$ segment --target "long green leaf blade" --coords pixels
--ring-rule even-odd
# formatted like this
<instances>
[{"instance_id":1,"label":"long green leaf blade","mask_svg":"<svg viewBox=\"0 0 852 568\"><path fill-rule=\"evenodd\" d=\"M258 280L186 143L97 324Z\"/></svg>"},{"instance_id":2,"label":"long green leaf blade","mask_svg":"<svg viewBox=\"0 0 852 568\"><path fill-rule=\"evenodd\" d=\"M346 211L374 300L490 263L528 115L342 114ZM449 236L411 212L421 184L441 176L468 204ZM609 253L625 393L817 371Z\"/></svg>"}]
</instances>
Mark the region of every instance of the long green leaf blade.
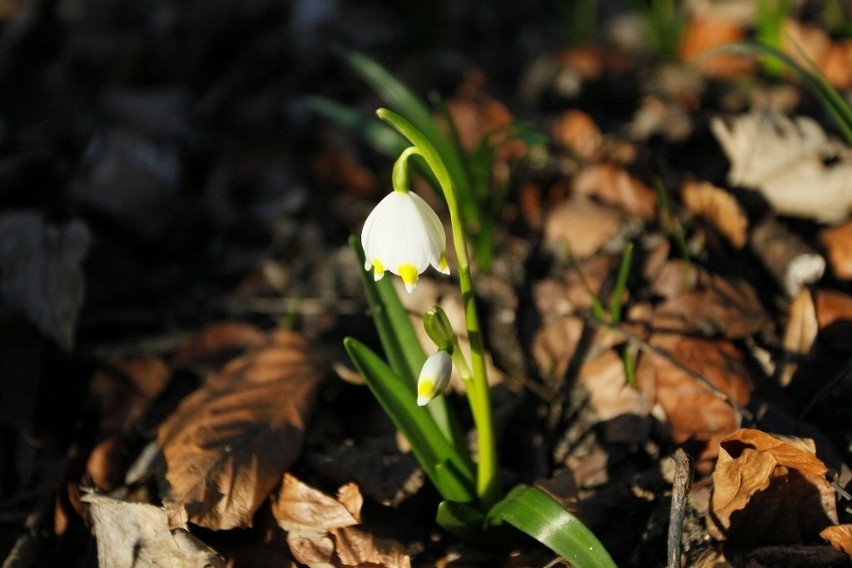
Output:
<instances>
[{"instance_id":1,"label":"long green leaf blade","mask_svg":"<svg viewBox=\"0 0 852 568\"><path fill-rule=\"evenodd\" d=\"M519 485L510 492L507 497L495 505L488 514L488 521L491 525L506 522L546 545L577 568L615 568L615 564L606 549L588 528L578 519L542 490L534 487Z\"/></svg>"},{"instance_id":2,"label":"long green leaf blade","mask_svg":"<svg viewBox=\"0 0 852 568\"><path fill-rule=\"evenodd\" d=\"M474 484L474 474L471 463L446 438L425 408L417 406L415 388L413 384L403 380L390 369L378 355L354 338L349 337L344 340L344 347L375 397L396 426L408 440L417 459L430 479L445 499L462 502L471 502L475 499Z\"/></svg>"}]
</instances>

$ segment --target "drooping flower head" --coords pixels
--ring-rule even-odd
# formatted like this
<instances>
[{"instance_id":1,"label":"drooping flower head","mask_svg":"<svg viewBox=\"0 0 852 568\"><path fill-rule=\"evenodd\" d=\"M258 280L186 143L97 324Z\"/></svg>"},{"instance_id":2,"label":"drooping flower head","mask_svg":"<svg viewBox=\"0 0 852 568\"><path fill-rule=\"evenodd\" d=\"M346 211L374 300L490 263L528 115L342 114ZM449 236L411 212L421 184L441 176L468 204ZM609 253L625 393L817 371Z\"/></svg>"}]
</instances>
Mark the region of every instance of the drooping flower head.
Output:
<instances>
[{"instance_id":1,"label":"drooping flower head","mask_svg":"<svg viewBox=\"0 0 852 568\"><path fill-rule=\"evenodd\" d=\"M364 267L366 271L373 268L375 280L381 279L387 270L401 277L409 294L414 289L418 278L430 264L441 273L450 274L446 258L446 235L440 220L437 215L423 199L413 192L397 189L382 199L369 215L362 230L361 239L366 259Z\"/></svg>"},{"instance_id":2,"label":"drooping flower head","mask_svg":"<svg viewBox=\"0 0 852 568\"><path fill-rule=\"evenodd\" d=\"M447 350L438 350L427 359L423 366L419 375L417 387L417 402L418 406L423 406L427 404L436 397L444 393L449 383L452 372L452 359Z\"/></svg>"}]
</instances>

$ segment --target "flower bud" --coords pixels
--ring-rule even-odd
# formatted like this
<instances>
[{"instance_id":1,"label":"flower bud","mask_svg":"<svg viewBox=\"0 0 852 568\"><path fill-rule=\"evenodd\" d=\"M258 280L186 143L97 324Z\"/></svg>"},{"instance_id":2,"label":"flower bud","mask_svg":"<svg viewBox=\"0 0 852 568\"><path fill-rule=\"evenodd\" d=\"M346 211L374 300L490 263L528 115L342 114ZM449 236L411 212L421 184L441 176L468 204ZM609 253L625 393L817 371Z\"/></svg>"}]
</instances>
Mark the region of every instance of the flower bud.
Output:
<instances>
[{"instance_id":1,"label":"flower bud","mask_svg":"<svg viewBox=\"0 0 852 568\"><path fill-rule=\"evenodd\" d=\"M452 354L453 348L457 341L456 333L453 329L445 312L441 307L435 306L424 314L423 319L424 328L427 334L430 338L440 350L447 350Z\"/></svg>"},{"instance_id":2,"label":"flower bud","mask_svg":"<svg viewBox=\"0 0 852 568\"><path fill-rule=\"evenodd\" d=\"M423 406L445 391L448 385L452 372L452 359L448 352L444 350L439 350L427 359L422 368L419 376L417 388L417 402L418 406Z\"/></svg>"}]
</instances>

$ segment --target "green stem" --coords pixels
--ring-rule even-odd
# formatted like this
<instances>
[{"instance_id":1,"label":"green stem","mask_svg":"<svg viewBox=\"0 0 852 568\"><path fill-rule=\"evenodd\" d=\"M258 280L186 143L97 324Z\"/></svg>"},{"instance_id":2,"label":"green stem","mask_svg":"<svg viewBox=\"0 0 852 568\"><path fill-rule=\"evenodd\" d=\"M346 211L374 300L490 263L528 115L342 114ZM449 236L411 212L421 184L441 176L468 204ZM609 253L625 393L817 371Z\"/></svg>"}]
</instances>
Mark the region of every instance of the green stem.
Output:
<instances>
[{"instance_id":1,"label":"green stem","mask_svg":"<svg viewBox=\"0 0 852 568\"><path fill-rule=\"evenodd\" d=\"M378 117L387 122L411 142L435 174L442 188L449 211L459 275L459 280L471 353L473 378L466 382L466 390L477 432L478 457L476 491L481 505L487 510L501 498L502 492L498 477L496 448L485 360L485 354L476 305L462 218L453 180L435 148L423 134L406 119L393 111L382 108L377 111Z\"/></svg>"}]
</instances>

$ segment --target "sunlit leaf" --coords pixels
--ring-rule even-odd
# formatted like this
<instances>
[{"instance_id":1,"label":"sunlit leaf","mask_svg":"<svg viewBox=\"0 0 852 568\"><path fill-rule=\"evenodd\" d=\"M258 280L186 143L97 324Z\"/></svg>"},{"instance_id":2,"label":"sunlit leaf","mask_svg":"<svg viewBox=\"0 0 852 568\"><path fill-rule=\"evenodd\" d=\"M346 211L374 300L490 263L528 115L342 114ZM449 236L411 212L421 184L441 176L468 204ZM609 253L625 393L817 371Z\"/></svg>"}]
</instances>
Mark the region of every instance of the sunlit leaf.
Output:
<instances>
[{"instance_id":1,"label":"sunlit leaf","mask_svg":"<svg viewBox=\"0 0 852 568\"><path fill-rule=\"evenodd\" d=\"M603 568L616 567L607 550L587 527L576 517L543 491L534 487L518 485L501 501L490 510L488 517L489 523L493 525L505 522L538 540L563 557L577 568Z\"/></svg>"}]
</instances>

